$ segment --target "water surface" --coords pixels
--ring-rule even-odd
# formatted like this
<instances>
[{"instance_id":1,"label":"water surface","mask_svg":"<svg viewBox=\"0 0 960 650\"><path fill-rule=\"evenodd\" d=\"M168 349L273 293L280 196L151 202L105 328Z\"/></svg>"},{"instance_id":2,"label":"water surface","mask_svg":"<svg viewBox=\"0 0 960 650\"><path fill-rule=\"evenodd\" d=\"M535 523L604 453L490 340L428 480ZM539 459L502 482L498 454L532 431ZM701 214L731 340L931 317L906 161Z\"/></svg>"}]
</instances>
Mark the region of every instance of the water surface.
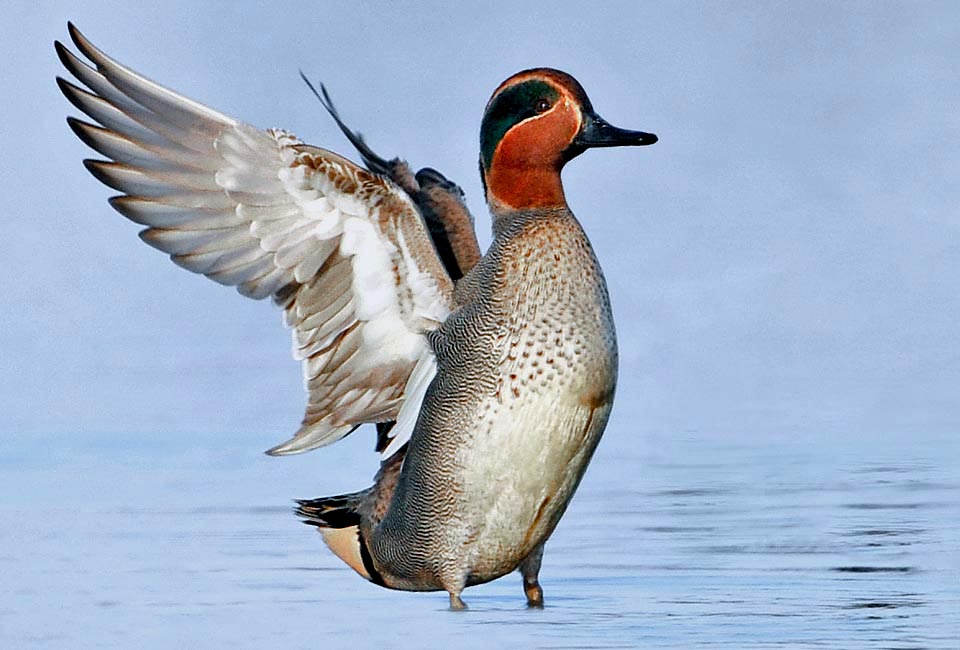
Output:
<instances>
[{"instance_id":1,"label":"water surface","mask_svg":"<svg viewBox=\"0 0 960 650\"><path fill-rule=\"evenodd\" d=\"M959 648L960 631L960 445L950 437L814 436L731 439L705 434L632 436L623 430L607 436L571 508L547 548L542 575L547 604L545 611L526 611L517 575L465 591L469 612L450 613L445 595L390 592L362 581L325 550L318 535L292 517L289 500L360 487L371 468L366 439L297 459L271 459L258 454L266 438L233 440L225 450L205 439L157 441L54 437L5 452L0 461L5 488L0 503L4 524L0 533L0 648L151 648L188 647L281 648L506 647L545 648Z\"/></svg>"}]
</instances>

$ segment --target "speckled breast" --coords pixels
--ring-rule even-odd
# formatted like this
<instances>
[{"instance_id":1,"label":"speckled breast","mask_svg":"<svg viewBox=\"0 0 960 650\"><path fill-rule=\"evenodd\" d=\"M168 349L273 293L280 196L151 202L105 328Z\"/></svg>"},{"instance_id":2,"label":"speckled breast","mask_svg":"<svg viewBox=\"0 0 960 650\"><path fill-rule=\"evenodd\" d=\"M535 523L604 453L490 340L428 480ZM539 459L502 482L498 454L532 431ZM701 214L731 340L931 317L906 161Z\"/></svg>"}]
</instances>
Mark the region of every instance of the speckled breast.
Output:
<instances>
[{"instance_id":1,"label":"speckled breast","mask_svg":"<svg viewBox=\"0 0 960 650\"><path fill-rule=\"evenodd\" d=\"M548 219L535 219L520 225L502 247L492 282L499 309L489 310L501 315L493 347L498 355L494 385L478 406L472 437L458 451L458 482L477 507L464 509L470 519L466 524L472 582L487 581L514 569L520 561L551 534L567 506L602 433L610 412L616 380L617 354L615 332L604 279L592 249L579 224L568 214Z\"/></svg>"}]
</instances>

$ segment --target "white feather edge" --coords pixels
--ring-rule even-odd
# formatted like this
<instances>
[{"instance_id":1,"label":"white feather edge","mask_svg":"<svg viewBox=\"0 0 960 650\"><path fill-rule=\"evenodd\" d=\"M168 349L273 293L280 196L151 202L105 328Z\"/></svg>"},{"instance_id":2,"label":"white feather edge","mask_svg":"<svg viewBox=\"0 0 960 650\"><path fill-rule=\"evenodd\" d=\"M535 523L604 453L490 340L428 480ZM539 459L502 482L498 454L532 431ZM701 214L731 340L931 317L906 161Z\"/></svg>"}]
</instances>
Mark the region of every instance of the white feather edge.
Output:
<instances>
[{"instance_id":1,"label":"white feather edge","mask_svg":"<svg viewBox=\"0 0 960 650\"><path fill-rule=\"evenodd\" d=\"M381 459L386 460L395 453L410 440L421 411L426 392L437 372L437 361L433 352L428 347L422 355L407 381L404 393L404 401L397 417L396 423L388 435L392 440L381 453Z\"/></svg>"}]
</instances>

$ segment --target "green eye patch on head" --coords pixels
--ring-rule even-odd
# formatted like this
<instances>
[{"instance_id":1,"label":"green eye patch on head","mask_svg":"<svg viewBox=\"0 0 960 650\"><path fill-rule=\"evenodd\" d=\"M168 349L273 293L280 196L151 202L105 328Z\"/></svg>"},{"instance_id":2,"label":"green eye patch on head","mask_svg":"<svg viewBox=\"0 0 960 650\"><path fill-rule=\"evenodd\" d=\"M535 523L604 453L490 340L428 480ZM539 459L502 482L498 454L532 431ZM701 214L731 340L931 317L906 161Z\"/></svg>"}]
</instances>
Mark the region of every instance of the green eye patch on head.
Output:
<instances>
[{"instance_id":1,"label":"green eye patch on head","mask_svg":"<svg viewBox=\"0 0 960 650\"><path fill-rule=\"evenodd\" d=\"M537 115L537 103L544 99L552 106L559 98L559 92L550 84L538 79L532 79L509 87L497 95L491 102L484 115L481 127L481 158L484 169L489 170L494 152L499 142L510 128L524 120Z\"/></svg>"}]
</instances>

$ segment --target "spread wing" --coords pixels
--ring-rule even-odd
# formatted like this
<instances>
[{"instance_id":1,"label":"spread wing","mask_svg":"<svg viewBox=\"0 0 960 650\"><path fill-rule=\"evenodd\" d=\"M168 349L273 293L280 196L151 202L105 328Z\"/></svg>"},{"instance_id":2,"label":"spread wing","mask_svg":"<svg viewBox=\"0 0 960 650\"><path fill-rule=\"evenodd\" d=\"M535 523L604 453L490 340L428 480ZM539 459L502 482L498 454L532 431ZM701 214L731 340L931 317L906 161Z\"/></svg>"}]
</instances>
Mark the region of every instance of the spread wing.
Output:
<instances>
[{"instance_id":1,"label":"spread wing","mask_svg":"<svg viewBox=\"0 0 960 650\"><path fill-rule=\"evenodd\" d=\"M269 451L273 454L299 453L337 441L362 423L397 420L414 367L432 368L432 355L423 333L438 326L453 308L452 283L437 254L420 213L405 192L388 179L369 172L331 152L305 145L288 131L256 129L170 91L110 59L69 24L72 40L91 67L58 42L55 46L63 64L85 88L57 79L67 99L98 124L68 118L76 135L109 160L84 162L96 178L122 193L109 201L125 217L146 227L140 234L145 242L169 254L173 262L258 300L270 296L284 311L286 324L292 328L294 357L302 361L308 401L302 426L293 438Z\"/></svg>"}]
</instances>

